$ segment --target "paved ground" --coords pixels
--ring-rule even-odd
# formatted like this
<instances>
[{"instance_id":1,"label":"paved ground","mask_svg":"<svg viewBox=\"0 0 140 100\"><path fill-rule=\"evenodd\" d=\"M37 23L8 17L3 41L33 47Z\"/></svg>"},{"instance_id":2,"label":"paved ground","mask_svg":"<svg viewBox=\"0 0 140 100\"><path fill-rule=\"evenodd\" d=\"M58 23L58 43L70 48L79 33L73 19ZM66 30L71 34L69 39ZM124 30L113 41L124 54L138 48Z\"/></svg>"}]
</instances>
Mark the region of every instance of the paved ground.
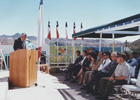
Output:
<instances>
[{"instance_id":1,"label":"paved ground","mask_svg":"<svg viewBox=\"0 0 140 100\"><path fill-rule=\"evenodd\" d=\"M52 75L46 74L42 73L44 74L39 73L38 85L39 85L38 87L34 87L34 86L27 88L17 88L15 87L9 90L8 92L8 96L7 100L97 100L90 94L86 94L85 91L81 91L79 86L75 84L71 84L68 82L64 82L63 79L64 81L64 76L58 74ZM45 86L45 88L43 87L41 86Z\"/></svg>"},{"instance_id":2,"label":"paved ground","mask_svg":"<svg viewBox=\"0 0 140 100\"><path fill-rule=\"evenodd\" d=\"M0 100L4 100L7 96L8 88L8 83L9 71L4 71L0 70Z\"/></svg>"},{"instance_id":3,"label":"paved ground","mask_svg":"<svg viewBox=\"0 0 140 100\"><path fill-rule=\"evenodd\" d=\"M84 92L86 91L82 91L81 92L80 87L82 87L76 84L73 84L66 81L62 81L64 80L64 75L63 73L59 73L50 75L49 74L41 73L39 71L38 78L38 87L33 86L28 88L21 88L13 87L12 89L8 90L8 95L6 100L96 100L95 97L90 94L86 93ZM120 100L113 95L114 96L110 96L109 100ZM45 88L43 87L44 85L45 87ZM127 100L129 99L124 99Z\"/></svg>"}]
</instances>

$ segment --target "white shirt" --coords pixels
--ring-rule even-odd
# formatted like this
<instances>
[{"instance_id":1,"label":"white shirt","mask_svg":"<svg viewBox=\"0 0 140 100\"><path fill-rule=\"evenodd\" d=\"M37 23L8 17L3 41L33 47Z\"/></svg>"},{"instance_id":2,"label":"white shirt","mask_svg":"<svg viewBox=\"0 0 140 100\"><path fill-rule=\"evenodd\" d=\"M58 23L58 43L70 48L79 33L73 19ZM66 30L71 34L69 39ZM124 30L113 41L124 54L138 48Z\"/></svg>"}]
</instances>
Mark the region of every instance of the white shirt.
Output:
<instances>
[{"instance_id":1,"label":"white shirt","mask_svg":"<svg viewBox=\"0 0 140 100\"><path fill-rule=\"evenodd\" d=\"M103 63L100 65L100 67L98 68L98 71L100 71L103 70L111 61L109 58L103 61ZM106 61L106 62L105 62ZM105 64L104 64L105 63Z\"/></svg>"},{"instance_id":2,"label":"white shirt","mask_svg":"<svg viewBox=\"0 0 140 100\"><path fill-rule=\"evenodd\" d=\"M25 47L26 49L26 40L23 41L21 37L21 41L24 42ZM23 44L22 45L24 48Z\"/></svg>"},{"instance_id":3,"label":"white shirt","mask_svg":"<svg viewBox=\"0 0 140 100\"><path fill-rule=\"evenodd\" d=\"M138 67L138 61L134 58L131 59L133 61L130 63L128 63L130 60L130 58L127 62L130 66L134 66Z\"/></svg>"},{"instance_id":4,"label":"white shirt","mask_svg":"<svg viewBox=\"0 0 140 100\"><path fill-rule=\"evenodd\" d=\"M81 62L82 65L83 63L86 58L86 55Z\"/></svg>"},{"instance_id":5,"label":"white shirt","mask_svg":"<svg viewBox=\"0 0 140 100\"><path fill-rule=\"evenodd\" d=\"M125 76L126 76L126 79L124 80L128 80L131 73L130 71L130 67L128 63L126 61L122 64L118 64L114 72L116 77Z\"/></svg>"}]
</instances>

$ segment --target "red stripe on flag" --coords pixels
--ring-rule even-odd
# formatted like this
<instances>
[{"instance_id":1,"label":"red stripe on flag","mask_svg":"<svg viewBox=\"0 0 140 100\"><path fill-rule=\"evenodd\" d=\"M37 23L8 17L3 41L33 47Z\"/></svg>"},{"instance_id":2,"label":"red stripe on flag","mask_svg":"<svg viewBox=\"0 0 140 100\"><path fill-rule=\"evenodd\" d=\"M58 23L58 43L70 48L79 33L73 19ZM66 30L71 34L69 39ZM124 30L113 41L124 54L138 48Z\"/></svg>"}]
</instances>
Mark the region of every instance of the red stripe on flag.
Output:
<instances>
[{"instance_id":1,"label":"red stripe on flag","mask_svg":"<svg viewBox=\"0 0 140 100\"><path fill-rule=\"evenodd\" d=\"M75 34L76 33L74 28L73 33ZM74 38L75 41L77 38Z\"/></svg>"},{"instance_id":2,"label":"red stripe on flag","mask_svg":"<svg viewBox=\"0 0 140 100\"><path fill-rule=\"evenodd\" d=\"M50 41L51 39L51 31L50 30L47 37Z\"/></svg>"},{"instance_id":3,"label":"red stripe on flag","mask_svg":"<svg viewBox=\"0 0 140 100\"><path fill-rule=\"evenodd\" d=\"M40 58L42 51L42 47L38 47L38 60Z\"/></svg>"},{"instance_id":4,"label":"red stripe on flag","mask_svg":"<svg viewBox=\"0 0 140 100\"><path fill-rule=\"evenodd\" d=\"M59 33L57 27L56 30L57 40L59 37Z\"/></svg>"}]
</instances>

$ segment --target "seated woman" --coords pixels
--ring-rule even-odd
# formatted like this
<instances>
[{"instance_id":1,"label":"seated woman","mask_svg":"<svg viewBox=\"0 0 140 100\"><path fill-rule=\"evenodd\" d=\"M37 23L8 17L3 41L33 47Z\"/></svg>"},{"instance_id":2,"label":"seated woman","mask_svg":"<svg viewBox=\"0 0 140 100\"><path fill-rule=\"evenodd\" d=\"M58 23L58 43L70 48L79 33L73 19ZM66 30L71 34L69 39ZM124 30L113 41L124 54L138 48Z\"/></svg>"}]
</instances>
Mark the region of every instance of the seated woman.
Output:
<instances>
[{"instance_id":1,"label":"seated woman","mask_svg":"<svg viewBox=\"0 0 140 100\"><path fill-rule=\"evenodd\" d=\"M74 79L78 78L81 74L80 80L78 84L79 85L81 85L83 80L84 74L86 71L90 71L92 69L89 67L91 60L91 54L87 54L87 59L88 57L87 63L86 61L85 65L83 65L79 72L77 76L73 76Z\"/></svg>"}]
</instances>

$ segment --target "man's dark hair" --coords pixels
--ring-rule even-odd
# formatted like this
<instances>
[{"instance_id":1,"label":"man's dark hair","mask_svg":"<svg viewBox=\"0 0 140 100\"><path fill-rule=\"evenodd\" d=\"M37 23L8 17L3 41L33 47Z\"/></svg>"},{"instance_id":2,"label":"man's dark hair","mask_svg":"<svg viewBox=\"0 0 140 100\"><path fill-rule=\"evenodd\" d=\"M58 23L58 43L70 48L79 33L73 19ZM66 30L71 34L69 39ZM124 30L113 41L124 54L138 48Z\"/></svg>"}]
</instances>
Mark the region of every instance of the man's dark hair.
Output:
<instances>
[{"instance_id":1,"label":"man's dark hair","mask_svg":"<svg viewBox=\"0 0 140 100\"><path fill-rule=\"evenodd\" d=\"M91 54L91 57L95 59L96 61L97 59L97 55L95 54Z\"/></svg>"},{"instance_id":2,"label":"man's dark hair","mask_svg":"<svg viewBox=\"0 0 140 100\"><path fill-rule=\"evenodd\" d=\"M99 53L96 49L95 53L98 54Z\"/></svg>"},{"instance_id":3,"label":"man's dark hair","mask_svg":"<svg viewBox=\"0 0 140 100\"><path fill-rule=\"evenodd\" d=\"M87 53L87 55L93 55L91 53Z\"/></svg>"},{"instance_id":4,"label":"man's dark hair","mask_svg":"<svg viewBox=\"0 0 140 100\"><path fill-rule=\"evenodd\" d=\"M138 53L134 51L133 54L138 54Z\"/></svg>"},{"instance_id":5,"label":"man's dark hair","mask_svg":"<svg viewBox=\"0 0 140 100\"><path fill-rule=\"evenodd\" d=\"M82 51L87 55L87 51L85 50Z\"/></svg>"},{"instance_id":6,"label":"man's dark hair","mask_svg":"<svg viewBox=\"0 0 140 100\"><path fill-rule=\"evenodd\" d=\"M75 51L79 53L80 56L80 51L79 50Z\"/></svg>"},{"instance_id":7,"label":"man's dark hair","mask_svg":"<svg viewBox=\"0 0 140 100\"><path fill-rule=\"evenodd\" d=\"M111 53L107 51L105 52L104 53L104 54L109 55L110 58Z\"/></svg>"}]
</instances>

